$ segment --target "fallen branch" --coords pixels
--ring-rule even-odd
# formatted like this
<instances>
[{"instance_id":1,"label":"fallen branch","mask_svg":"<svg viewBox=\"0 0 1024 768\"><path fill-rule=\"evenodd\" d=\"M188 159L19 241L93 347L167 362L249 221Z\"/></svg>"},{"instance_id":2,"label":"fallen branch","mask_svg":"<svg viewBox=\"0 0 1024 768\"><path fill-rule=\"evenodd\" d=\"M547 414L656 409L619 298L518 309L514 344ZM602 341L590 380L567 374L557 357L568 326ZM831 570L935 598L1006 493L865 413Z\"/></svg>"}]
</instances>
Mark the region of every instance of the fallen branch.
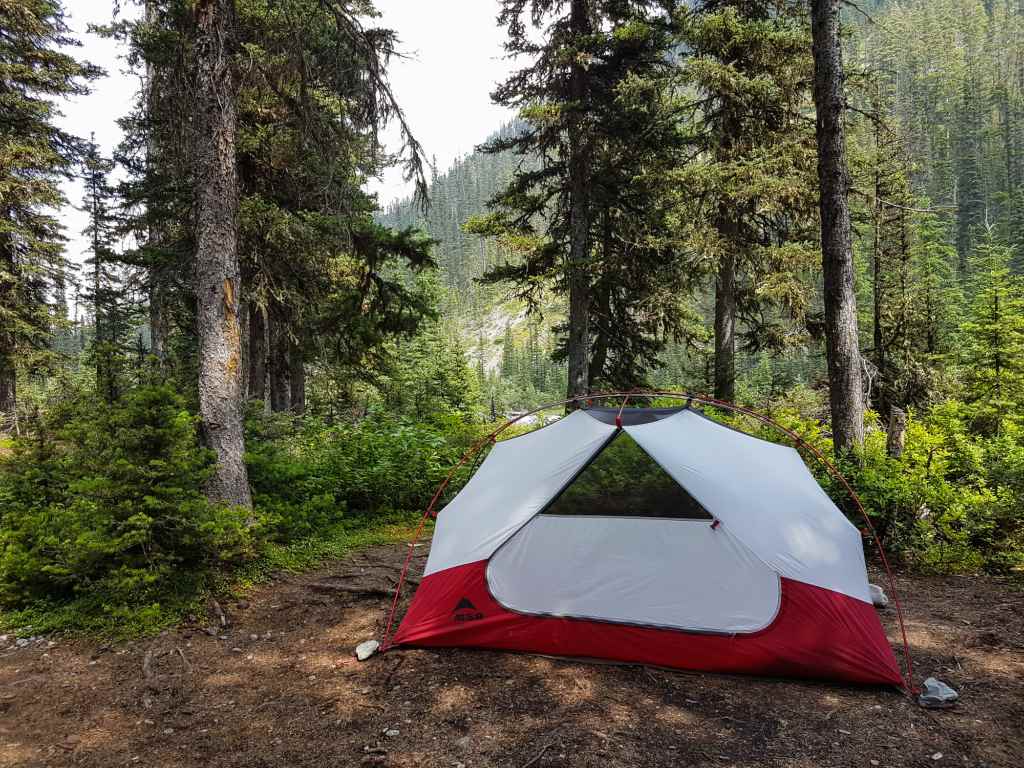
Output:
<instances>
[{"instance_id":1,"label":"fallen branch","mask_svg":"<svg viewBox=\"0 0 1024 768\"><path fill-rule=\"evenodd\" d=\"M531 759L522 766L522 768L529 768L540 760L547 750L553 746L553 743L549 743L544 745L538 753Z\"/></svg>"},{"instance_id":2,"label":"fallen branch","mask_svg":"<svg viewBox=\"0 0 1024 768\"><path fill-rule=\"evenodd\" d=\"M329 594L334 593L342 593L382 597L391 597L393 593L392 590L382 587L363 587L317 582L309 585L309 589L316 592L320 592Z\"/></svg>"},{"instance_id":3,"label":"fallen branch","mask_svg":"<svg viewBox=\"0 0 1024 768\"><path fill-rule=\"evenodd\" d=\"M175 649L185 666L187 673L191 675L193 672L193 668L191 664L186 657L183 651L180 647L176 647Z\"/></svg>"}]
</instances>

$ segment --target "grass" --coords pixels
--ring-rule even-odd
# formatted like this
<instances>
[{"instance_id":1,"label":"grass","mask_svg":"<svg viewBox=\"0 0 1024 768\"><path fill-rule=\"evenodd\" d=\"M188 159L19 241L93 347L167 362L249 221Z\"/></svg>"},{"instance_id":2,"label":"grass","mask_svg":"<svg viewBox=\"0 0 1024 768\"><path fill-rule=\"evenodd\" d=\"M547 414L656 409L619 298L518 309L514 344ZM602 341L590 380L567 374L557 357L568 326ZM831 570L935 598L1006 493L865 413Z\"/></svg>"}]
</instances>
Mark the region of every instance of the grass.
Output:
<instances>
[{"instance_id":1,"label":"grass","mask_svg":"<svg viewBox=\"0 0 1024 768\"><path fill-rule=\"evenodd\" d=\"M103 595L91 594L65 602L41 602L18 610L0 611L0 631L23 636L58 634L76 637L99 637L107 639L128 639L153 635L179 624L190 614L203 616L210 597L240 597L247 589L270 580L277 574L302 572L366 547L408 541L418 525L420 513L397 513L380 517L353 516L313 537L283 544L267 543L258 556L226 572L220 571L185 574L156 600L143 604L128 606L110 604Z\"/></svg>"}]
</instances>

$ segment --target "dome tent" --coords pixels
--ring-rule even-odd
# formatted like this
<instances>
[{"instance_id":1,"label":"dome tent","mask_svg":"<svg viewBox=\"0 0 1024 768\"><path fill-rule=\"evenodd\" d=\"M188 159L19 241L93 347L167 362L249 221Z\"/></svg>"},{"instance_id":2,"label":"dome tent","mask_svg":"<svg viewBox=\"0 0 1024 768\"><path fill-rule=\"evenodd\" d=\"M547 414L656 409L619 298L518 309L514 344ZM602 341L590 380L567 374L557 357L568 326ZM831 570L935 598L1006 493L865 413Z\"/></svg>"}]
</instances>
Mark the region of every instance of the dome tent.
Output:
<instances>
[{"instance_id":1,"label":"dome tent","mask_svg":"<svg viewBox=\"0 0 1024 768\"><path fill-rule=\"evenodd\" d=\"M903 684L900 672L871 601L860 534L819 486L795 450L738 432L689 409L581 409L549 426L496 444L461 492L440 512L423 578L390 645L493 648L701 670L823 678L862 683Z\"/></svg>"}]
</instances>

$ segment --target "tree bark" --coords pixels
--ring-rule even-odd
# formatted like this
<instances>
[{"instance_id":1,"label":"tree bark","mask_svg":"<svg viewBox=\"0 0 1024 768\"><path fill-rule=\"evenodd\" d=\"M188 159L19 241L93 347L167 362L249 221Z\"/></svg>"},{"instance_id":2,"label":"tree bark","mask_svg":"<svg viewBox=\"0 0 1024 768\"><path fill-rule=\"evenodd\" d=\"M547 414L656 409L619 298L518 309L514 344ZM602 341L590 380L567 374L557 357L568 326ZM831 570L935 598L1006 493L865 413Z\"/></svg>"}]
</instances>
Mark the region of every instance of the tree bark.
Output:
<instances>
[{"instance_id":1,"label":"tree bark","mask_svg":"<svg viewBox=\"0 0 1024 768\"><path fill-rule=\"evenodd\" d=\"M298 344L292 342L290 346L288 366L289 372L290 396L290 411L301 416L305 411L306 387L306 380L304 364L304 355Z\"/></svg>"},{"instance_id":2,"label":"tree bark","mask_svg":"<svg viewBox=\"0 0 1024 768\"><path fill-rule=\"evenodd\" d=\"M16 390L15 341L13 330L0 327L0 432L15 430L16 420L17 394ZM0 278L0 302L8 306L15 306L16 295L14 290L17 266L14 259L10 235L0 234L0 275L11 275L8 282ZM5 209L4 216L10 215Z\"/></svg>"},{"instance_id":3,"label":"tree bark","mask_svg":"<svg viewBox=\"0 0 1024 768\"><path fill-rule=\"evenodd\" d=\"M277 316L272 314L268 318L270 326L268 359L270 394L270 408L272 412L287 412L290 408L291 389L289 379L289 341L287 324Z\"/></svg>"},{"instance_id":4,"label":"tree bark","mask_svg":"<svg viewBox=\"0 0 1024 768\"><path fill-rule=\"evenodd\" d=\"M825 332L834 446L837 455L846 454L862 445L864 436L864 412L862 374L854 282L850 215L848 203L849 178L847 166L843 117L845 105L843 67L839 35L839 0L811 0L811 7L814 65L814 95L817 117L816 123L824 289Z\"/></svg>"},{"instance_id":5,"label":"tree bark","mask_svg":"<svg viewBox=\"0 0 1024 768\"><path fill-rule=\"evenodd\" d=\"M250 302L249 311L249 368L248 397L257 400L264 400L266 396L267 354L266 322L264 310L255 304Z\"/></svg>"},{"instance_id":6,"label":"tree bark","mask_svg":"<svg viewBox=\"0 0 1024 768\"><path fill-rule=\"evenodd\" d=\"M905 444L905 435L908 421L907 413L903 410L894 406L890 409L889 426L887 437L887 453L890 458L900 458L904 450Z\"/></svg>"},{"instance_id":7,"label":"tree bark","mask_svg":"<svg viewBox=\"0 0 1024 768\"><path fill-rule=\"evenodd\" d=\"M726 244L726 250L720 258L715 287L715 319L714 392L715 398L732 403L735 399L735 357L736 349L735 330L736 308L736 260L731 241Z\"/></svg>"},{"instance_id":8,"label":"tree bark","mask_svg":"<svg viewBox=\"0 0 1024 768\"><path fill-rule=\"evenodd\" d=\"M570 69L570 91L575 113L569 128L570 243L567 268L569 298L568 339L567 348L568 372L567 399L584 395L588 392L589 341L590 283L588 266L590 223L588 184L588 162L584 121L587 73L582 63L575 59ZM590 33L589 9L586 0L571 0L570 26L573 42L577 43ZM570 411L579 405L575 403L569 405Z\"/></svg>"},{"instance_id":9,"label":"tree bark","mask_svg":"<svg viewBox=\"0 0 1024 768\"><path fill-rule=\"evenodd\" d=\"M156 360L159 367L164 367L166 356L166 326L164 293L159 281L159 276L152 270L150 275L149 296L150 353ZM151 242L154 236L150 234Z\"/></svg>"},{"instance_id":10,"label":"tree bark","mask_svg":"<svg viewBox=\"0 0 1024 768\"><path fill-rule=\"evenodd\" d=\"M7 431L15 431L17 399L16 392L16 368L14 364L12 351L8 349L0 349L0 433Z\"/></svg>"},{"instance_id":11,"label":"tree bark","mask_svg":"<svg viewBox=\"0 0 1024 768\"><path fill-rule=\"evenodd\" d=\"M244 459L243 390L239 312L240 279L237 246L238 210L239 199L235 150L236 128L236 84L230 60L234 13L234 0L200 0L195 5L196 32L196 122L193 148L194 152L197 214L195 281L199 343L199 388L200 410L205 438L217 457L216 470L206 489L212 500L251 508L251 495Z\"/></svg>"}]
</instances>

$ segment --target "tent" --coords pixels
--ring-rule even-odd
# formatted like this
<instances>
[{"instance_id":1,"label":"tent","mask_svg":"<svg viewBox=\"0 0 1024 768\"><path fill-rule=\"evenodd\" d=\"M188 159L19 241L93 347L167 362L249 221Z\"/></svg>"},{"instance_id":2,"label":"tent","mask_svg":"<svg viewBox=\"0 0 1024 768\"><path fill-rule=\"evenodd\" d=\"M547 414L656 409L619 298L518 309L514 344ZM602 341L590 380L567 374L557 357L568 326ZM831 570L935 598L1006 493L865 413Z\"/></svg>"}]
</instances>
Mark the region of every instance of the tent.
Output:
<instances>
[{"instance_id":1,"label":"tent","mask_svg":"<svg viewBox=\"0 0 1024 768\"><path fill-rule=\"evenodd\" d=\"M814 479L795 449L758 439L712 420L694 408L581 409L547 427L497 443L459 494L439 514L423 578L391 644L432 647L480 647L708 671L823 678L862 683L903 685L900 670L871 601L860 532L847 520Z\"/></svg>"}]
</instances>

